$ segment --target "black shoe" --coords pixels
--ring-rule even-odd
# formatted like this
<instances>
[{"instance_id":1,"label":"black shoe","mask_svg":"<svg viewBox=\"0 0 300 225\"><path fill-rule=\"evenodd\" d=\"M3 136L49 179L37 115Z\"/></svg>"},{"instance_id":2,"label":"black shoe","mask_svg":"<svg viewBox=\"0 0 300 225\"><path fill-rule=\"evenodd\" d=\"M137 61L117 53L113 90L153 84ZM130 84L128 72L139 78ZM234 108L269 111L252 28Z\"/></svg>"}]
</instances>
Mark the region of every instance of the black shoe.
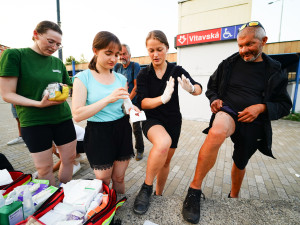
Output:
<instances>
[{"instance_id":1,"label":"black shoe","mask_svg":"<svg viewBox=\"0 0 300 225\"><path fill-rule=\"evenodd\" d=\"M155 196L163 196L161 195L157 195L155 190L153 194Z\"/></svg>"},{"instance_id":2,"label":"black shoe","mask_svg":"<svg viewBox=\"0 0 300 225\"><path fill-rule=\"evenodd\" d=\"M229 194L228 193L228 198L233 198L229 195L231 195L231 190Z\"/></svg>"},{"instance_id":3,"label":"black shoe","mask_svg":"<svg viewBox=\"0 0 300 225\"><path fill-rule=\"evenodd\" d=\"M134 213L141 215L147 212L148 209L150 204L150 197L152 193L153 189L153 186L146 185L145 183L144 183L141 188L141 189L136 197L134 204L134 208L133 209Z\"/></svg>"},{"instance_id":4,"label":"black shoe","mask_svg":"<svg viewBox=\"0 0 300 225\"><path fill-rule=\"evenodd\" d=\"M139 161L143 159L143 153L141 153L137 152L136 159L136 161Z\"/></svg>"},{"instance_id":5,"label":"black shoe","mask_svg":"<svg viewBox=\"0 0 300 225\"><path fill-rule=\"evenodd\" d=\"M204 200L205 198L205 197L201 190L194 189L190 187L188 191L188 193L183 203L182 214L184 219L189 222L195 224L196 224L199 222L200 218L200 204L201 196Z\"/></svg>"}]
</instances>

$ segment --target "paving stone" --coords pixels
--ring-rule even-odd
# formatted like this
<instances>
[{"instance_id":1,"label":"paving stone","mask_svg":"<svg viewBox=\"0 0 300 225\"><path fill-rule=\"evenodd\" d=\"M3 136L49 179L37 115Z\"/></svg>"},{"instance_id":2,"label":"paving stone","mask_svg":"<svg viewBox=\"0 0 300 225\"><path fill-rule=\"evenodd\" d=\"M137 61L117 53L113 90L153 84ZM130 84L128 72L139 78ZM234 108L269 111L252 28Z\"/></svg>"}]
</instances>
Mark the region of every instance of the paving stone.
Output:
<instances>
[{"instance_id":1,"label":"paving stone","mask_svg":"<svg viewBox=\"0 0 300 225\"><path fill-rule=\"evenodd\" d=\"M220 150L215 164L202 183L202 189L209 200L207 206L203 205L205 210L201 216L200 224L298 224L299 220L287 212L295 210L299 213L299 209L293 208L295 205L299 206L299 201L294 204L289 200L300 201L300 178L295 177L295 173L300 174L300 156L299 152L300 146L299 138L300 128L300 123L292 121L280 120L272 122L273 130L273 150L276 160L266 156L257 151L250 160L246 168L246 172L240 193L240 199L226 202L227 196L231 189L231 174L233 145L230 138L226 139ZM163 224L185 224L180 213L182 201L186 194L189 186L193 179L199 151L206 137L200 132L207 127L208 122L183 120L182 127L182 133L176 150L170 165L170 171L165 188L166 199L181 199L176 205L179 211L173 218L180 218L179 223L159 223ZM12 116L10 110L10 104L4 103L0 97L0 152L5 154L16 170L31 173L36 172L28 149L22 144L10 146L5 144L10 140L16 137L17 131L16 121ZM148 158L152 144L144 137L145 147L144 157L142 161L131 160L127 169L125 179L125 194L129 197L128 201L134 201L134 198L144 181ZM87 160L85 160L80 171L75 175L73 179L94 179L95 175ZM240 217L234 213L242 209L247 219L232 221L228 212L222 221L220 215L231 207L235 206L232 216ZM260 214L263 206L267 208L265 218L259 218L257 214ZM78 125L83 127L87 124L85 120ZM164 206L164 210L170 213L174 212ZM130 215L131 219L147 217L139 217ZM275 210L279 204L283 210ZM54 162L58 161L57 157L53 157ZM156 178L153 184L154 189L156 186ZM155 215L161 220L160 214ZM57 173L55 173L57 183L58 185ZM251 214L251 208L256 214ZM141 224L139 223L123 223L127 224ZM265 201L270 201L267 205Z\"/></svg>"}]
</instances>

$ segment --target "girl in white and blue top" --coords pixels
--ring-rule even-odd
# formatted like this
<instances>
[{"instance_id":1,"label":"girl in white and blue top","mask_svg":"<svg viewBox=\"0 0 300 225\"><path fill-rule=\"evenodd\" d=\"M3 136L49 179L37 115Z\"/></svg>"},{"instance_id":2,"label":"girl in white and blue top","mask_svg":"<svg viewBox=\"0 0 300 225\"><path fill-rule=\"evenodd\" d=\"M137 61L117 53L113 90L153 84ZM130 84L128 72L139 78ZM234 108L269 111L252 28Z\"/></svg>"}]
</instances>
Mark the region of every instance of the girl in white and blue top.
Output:
<instances>
[{"instance_id":1,"label":"girl in white and blue top","mask_svg":"<svg viewBox=\"0 0 300 225\"><path fill-rule=\"evenodd\" d=\"M94 56L91 61L88 69L77 74L75 78L73 86L72 109L73 118L77 122L87 119L87 125L84 140L84 148L90 164L94 171L96 178L102 180L105 184L109 185L112 179L112 187L119 193L125 193L125 188L124 179L126 170L130 160L134 155L132 143L132 132L128 116L123 113L122 106L124 101L129 95L127 85L127 80L124 75L111 71L117 62L119 53L121 49L121 43L115 35L106 31L101 31L95 37L93 43L93 48ZM139 110L134 106L134 110Z\"/></svg>"}]
</instances>

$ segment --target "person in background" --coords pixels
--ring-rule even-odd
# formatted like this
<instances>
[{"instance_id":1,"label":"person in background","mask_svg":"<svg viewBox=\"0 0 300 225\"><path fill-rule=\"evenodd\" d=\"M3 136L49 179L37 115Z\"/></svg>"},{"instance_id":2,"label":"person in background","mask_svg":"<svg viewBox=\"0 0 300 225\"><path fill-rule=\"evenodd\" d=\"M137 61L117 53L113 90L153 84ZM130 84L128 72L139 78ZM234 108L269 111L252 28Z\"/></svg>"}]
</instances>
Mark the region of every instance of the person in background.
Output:
<instances>
[{"instance_id":1,"label":"person in background","mask_svg":"<svg viewBox=\"0 0 300 225\"><path fill-rule=\"evenodd\" d=\"M12 145L17 144L25 142L24 141L22 137L20 123L16 110L15 106L12 103L11 105L11 111L14 118L16 119L17 123L19 136L16 138L8 142L7 145Z\"/></svg>"},{"instance_id":2,"label":"person in background","mask_svg":"<svg viewBox=\"0 0 300 225\"><path fill-rule=\"evenodd\" d=\"M208 134L199 152L195 174L183 204L182 213L184 219L191 223L198 224L200 217L200 203L201 197L205 198L202 192L201 188L203 180L207 174L214 165L220 148L227 137L230 137L234 144L233 159L233 164L231 172L231 190L227 198L238 198L239 193L246 170L245 167L252 156L258 148L263 154L274 158L271 150L272 140L272 135L271 120L275 120L289 114L292 104L286 89L287 85L287 77L281 69L280 63L274 60L270 57L262 52L268 38L262 25L257 21L252 21L241 26L237 38L239 51L228 58L223 60L209 80L206 95L209 98L212 114L210 125L204 132Z\"/></svg>"},{"instance_id":3,"label":"person in background","mask_svg":"<svg viewBox=\"0 0 300 225\"><path fill-rule=\"evenodd\" d=\"M119 59L122 63L117 63L114 68L114 71L118 73L123 74L127 79L128 91L130 95L129 96L131 100L134 105L136 104L136 86L137 88L136 79L138 74L140 70L140 66L138 63L130 61L131 57L131 52L129 46L125 44L122 44L122 51L120 52ZM134 122L132 125L133 132L135 137L135 147L137 151L136 158L137 162L143 158L144 148L143 133L142 135L141 123L139 120L138 122Z\"/></svg>"},{"instance_id":4,"label":"person in background","mask_svg":"<svg viewBox=\"0 0 300 225\"><path fill-rule=\"evenodd\" d=\"M117 62L120 52L122 48L119 39L112 33L105 31L100 31L94 38L92 49L93 49L94 56L89 64L89 69L80 72L75 77L73 89L72 107L73 119L77 122L87 119L87 123L84 140L84 149L91 167L94 171L96 178L102 180L105 184L109 185L112 179L112 187L119 193L125 193L125 185L124 181L125 173L130 160L134 155L132 141L132 130L129 121L129 116L125 115L122 108L124 101L129 96L126 77L112 70ZM140 112L137 107L133 107L136 111Z\"/></svg>"},{"instance_id":5,"label":"person in background","mask_svg":"<svg viewBox=\"0 0 300 225\"><path fill-rule=\"evenodd\" d=\"M51 55L61 48L62 32L58 25L50 21L42 21L36 27L33 32L34 45L30 48L12 49L8 49L3 52L0 62L0 92L4 101L14 104L20 121L21 133L24 141L31 153L38 174L38 178L49 180L50 185L55 185L55 180L53 172L52 144L53 140L59 151L62 162L59 172L59 182L66 183L72 179L73 162L76 154L76 135L69 104L65 101L52 101L48 100L49 94L42 96L44 90L50 83L54 82L72 85L65 67L61 60Z\"/></svg>"},{"instance_id":6,"label":"person in background","mask_svg":"<svg viewBox=\"0 0 300 225\"><path fill-rule=\"evenodd\" d=\"M176 66L166 61L167 53L169 46L168 41L164 33L158 30L154 30L149 33L146 39L146 47L151 60L151 64L141 70L137 78L137 106L144 110L146 114L147 120L142 122L143 133L153 145L150 151L147 163L146 176L144 183L135 199L133 211L137 214L144 214L148 210L153 189L153 181L157 176L157 182L155 195L162 195L163 191L169 172L171 159L176 149L181 130L182 118L179 105L178 84L187 92L194 96L200 95L202 91L201 85L193 80L187 71L180 66Z\"/></svg>"}]
</instances>

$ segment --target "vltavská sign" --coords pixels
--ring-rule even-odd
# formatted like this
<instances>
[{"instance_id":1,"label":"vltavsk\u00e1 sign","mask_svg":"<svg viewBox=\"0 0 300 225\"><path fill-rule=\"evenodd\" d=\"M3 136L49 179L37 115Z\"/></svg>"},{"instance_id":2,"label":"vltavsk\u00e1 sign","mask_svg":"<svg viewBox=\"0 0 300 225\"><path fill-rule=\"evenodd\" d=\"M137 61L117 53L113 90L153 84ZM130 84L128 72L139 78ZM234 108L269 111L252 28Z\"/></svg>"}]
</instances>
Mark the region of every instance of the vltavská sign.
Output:
<instances>
[{"instance_id":1,"label":"vltavsk\u00e1 sign","mask_svg":"<svg viewBox=\"0 0 300 225\"><path fill-rule=\"evenodd\" d=\"M191 45L210 42L221 41L227 40L236 39L238 31L238 29L243 25L241 24L239 25L225 27L208 30L200 31L184 34L177 35L176 40L176 47Z\"/></svg>"}]
</instances>

